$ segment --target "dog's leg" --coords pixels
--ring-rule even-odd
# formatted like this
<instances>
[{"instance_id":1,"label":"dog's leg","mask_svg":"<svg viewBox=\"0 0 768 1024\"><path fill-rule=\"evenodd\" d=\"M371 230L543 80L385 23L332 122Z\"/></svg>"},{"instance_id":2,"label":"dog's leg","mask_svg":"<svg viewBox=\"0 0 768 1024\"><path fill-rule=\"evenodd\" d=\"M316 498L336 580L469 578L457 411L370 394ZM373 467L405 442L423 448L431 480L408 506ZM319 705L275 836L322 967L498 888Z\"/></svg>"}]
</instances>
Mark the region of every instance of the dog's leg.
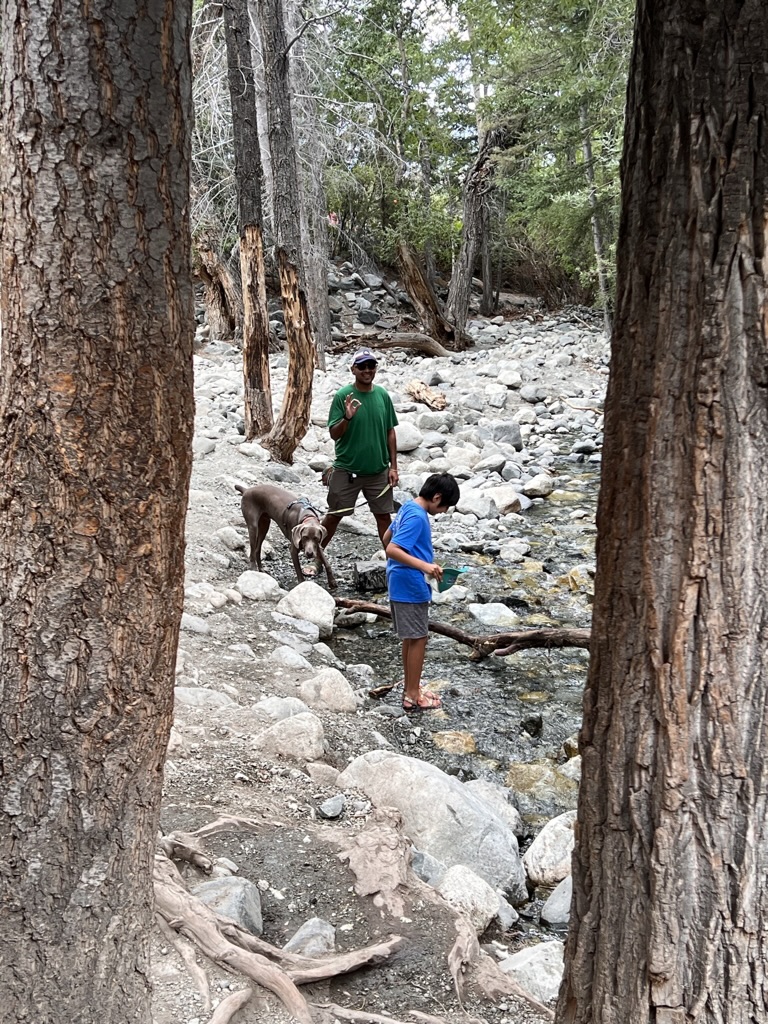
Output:
<instances>
[{"instance_id":1,"label":"dog's leg","mask_svg":"<svg viewBox=\"0 0 768 1024\"><path fill-rule=\"evenodd\" d=\"M305 577L302 569L298 550L294 544L292 538L289 538L289 542L290 552L297 578L300 583L304 581Z\"/></svg>"},{"instance_id":2,"label":"dog's leg","mask_svg":"<svg viewBox=\"0 0 768 1024\"><path fill-rule=\"evenodd\" d=\"M255 564L259 572L263 571L261 557L261 553L263 542L268 532L271 520L267 513L261 513L258 517L256 527L252 532L249 526L249 532L251 543L251 564Z\"/></svg>"},{"instance_id":3,"label":"dog's leg","mask_svg":"<svg viewBox=\"0 0 768 1024\"><path fill-rule=\"evenodd\" d=\"M322 548L319 548L317 561L324 567L329 590L333 590L337 589L337 584L332 570L328 562L325 554Z\"/></svg>"}]
</instances>

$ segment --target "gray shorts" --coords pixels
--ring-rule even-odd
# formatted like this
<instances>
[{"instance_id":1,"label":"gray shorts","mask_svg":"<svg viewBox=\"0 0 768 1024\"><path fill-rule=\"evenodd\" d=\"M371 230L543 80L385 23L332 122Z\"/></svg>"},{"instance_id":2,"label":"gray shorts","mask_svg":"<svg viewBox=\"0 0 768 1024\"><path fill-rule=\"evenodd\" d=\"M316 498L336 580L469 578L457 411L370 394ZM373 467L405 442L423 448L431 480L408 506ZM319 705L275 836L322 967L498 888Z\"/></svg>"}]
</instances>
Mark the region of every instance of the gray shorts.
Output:
<instances>
[{"instance_id":1,"label":"gray shorts","mask_svg":"<svg viewBox=\"0 0 768 1024\"><path fill-rule=\"evenodd\" d=\"M424 637L428 635L429 608L429 602L420 603L390 602L390 607L392 615L393 628L400 639L415 639Z\"/></svg>"},{"instance_id":2,"label":"gray shorts","mask_svg":"<svg viewBox=\"0 0 768 1024\"><path fill-rule=\"evenodd\" d=\"M376 475L356 475L342 469L334 468L331 472L327 499L329 515L341 517L353 514L358 497L362 493L371 511L375 516L394 513L393 490L389 485L389 473L388 468Z\"/></svg>"}]
</instances>

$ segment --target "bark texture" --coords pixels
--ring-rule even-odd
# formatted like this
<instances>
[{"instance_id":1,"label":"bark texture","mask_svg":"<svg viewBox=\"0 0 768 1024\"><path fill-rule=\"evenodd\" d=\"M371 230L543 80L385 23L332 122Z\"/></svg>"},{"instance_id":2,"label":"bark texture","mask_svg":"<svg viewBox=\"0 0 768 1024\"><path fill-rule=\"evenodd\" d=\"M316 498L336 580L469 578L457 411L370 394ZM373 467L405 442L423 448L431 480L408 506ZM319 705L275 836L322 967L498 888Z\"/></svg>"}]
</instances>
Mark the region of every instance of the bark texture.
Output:
<instances>
[{"instance_id":1,"label":"bark texture","mask_svg":"<svg viewBox=\"0 0 768 1024\"><path fill-rule=\"evenodd\" d=\"M261 193L262 179L256 108L256 97L250 39L250 26L246 0L226 0L223 7L234 142L236 186L240 243L240 262L243 298L243 361L245 438L250 440L269 431L273 424L269 355L269 324L263 242Z\"/></svg>"},{"instance_id":2,"label":"bark texture","mask_svg":"<svg viewBox=\"0 0 768 1024\"><path fill-rule=\"evenodd\" d=\"M16 1024L123 1024L149 1021L148 944L152 921L151 867L157 830L163 764L172 715L174 662L183 595L183 530L191 459L193 303L189 233L190 4L162 2L125 10L100 0L85 7L67 0L26 5L2 0L3 114L0 135L2 378L0 385L0 967L0 1018Z\"/></svg>"},{"instance_id":3,"label":"bark texture","mask_svg":"<svg viewBox=\"0 0 768 1024\"><path fill-rule=\"evenodd\" d=\"M276 459L289 463L309 424L315 354L309 317L301 243L300 191L291 101L287 43L282 0L258 0L258 17L264 66L271 160L274 186L273 205L275 240L275 257L279 275L288 350L288 378L279 415L263 444Z\"/></svg>"},{"instance_id":4,"label":"bark texture","mask_svg":"<svg viewBox=\"0 0 768 1024\"><path fill-rule=\"evenodd\" d=\"M459 328L447 320L441 308L434 291L418 259L406 243L401 241L398 245L398 256L404 287L410 297L427 335L445 350L460 351L472 346L472 341L463 328Z\"/></svg>"},{"instance_id":5,"label":"bark texture","mask_svg":"<svg viewBox=\"0 0 768 1024\"><path fill-rule=\"evenodd\" d=\"M639 0L628 100L618 272L618 297L606 415L591 666L584 704L583 755L571 924L557 1019L570 1024L750 1024L768 1019L768 734L768 609L768 514L763 487L768 459L768 430L765 265L767 158L766 144L768 20L760 0Z\"/></svg>"},{"instance_id":6,"label":"bark texture","mask_svg":"<svg viewBox=\"0 0 768 1024\"><path fill-rule=\"evenodd\" d=\"M195 270L204 288L204 301L207 319L211 332L211 337L215 339L229 339L233 337L236 329L242 320L242 298L238 285L212 239L204 233L197 238L195 246Z\"/></svg>"}]
</instances>

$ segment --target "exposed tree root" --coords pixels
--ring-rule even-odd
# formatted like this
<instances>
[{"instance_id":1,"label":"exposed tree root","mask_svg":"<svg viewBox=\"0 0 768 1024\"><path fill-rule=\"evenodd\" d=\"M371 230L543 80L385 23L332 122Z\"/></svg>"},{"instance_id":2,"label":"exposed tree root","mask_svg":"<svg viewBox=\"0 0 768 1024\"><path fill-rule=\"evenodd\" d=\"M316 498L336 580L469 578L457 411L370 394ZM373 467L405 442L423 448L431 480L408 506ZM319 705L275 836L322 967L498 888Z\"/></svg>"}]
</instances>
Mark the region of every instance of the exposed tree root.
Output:
<instances>
[{"instance_id":1,"label":"exposed tree root","mask_svg":"<svg viewBox=\"0 0 768 1024\"><path fill-rule=\"evenodd\" d=\"M154 885L156 910L172 928L193 940L205 955L222 967L240 972L278 997L292 1016L303 1024L313 1024L310 1009L304 997L286 973L261 956L237 946L222 934L219 917L209 907L187 890L175 866L162 852L155 856Z\"/></svg>"},{"instance_id":2,"label":"exposed tree root","mask_svg":"<svg viewBox=\"0 0 768 1024\"><path fill-rule=\"evenodd\" d=\"M243 989L229 995L219 1004L211 1018L209 1024L229 1024L235 1014L249 1002L253 995L253 991L249 986Z\"/></svg>"},{"instance_id":3,"label":"exposed tree root","mask_svg":"<svg viewBox=\"0 0 768 1024\"><path fill-rule=\"evenodd\" d=\"M155 914L156 920L163 936L178 952L197 987L202 999L204 1012L210 1011L212 1003L208 978L203 969L197 962L193 945L172 929L160 914Z\"/></svg>"},{"instance_id":4,"label":"exposed tree root","mask_svg":"<svg viewBox=\"0 0 768 1024\"><path fill-rule=\"evenodd\" d=\"M471 988L481 997L495 1001L504 996L513 996L526 1002L544 1016L554 1020L554 1014L551 1010L528 993L517 983L501 971L493 960L481 950L474 927L466 917L459 915L456 921L458 937L448 956L448 965L453 979L458 1000L463 1006L467 991Z\"/></svg>"},{"instance_id":5,"label":"exposed tree root","mask_svg":"<svg viewBox=\"0 0 768 1024\"><path fill-rule=\"evenodd\" d=\"M332 1003L314 1003L312 1007L321 1011L325 1019L329 1020L338 1019L353 1022L353 1024L404 1024L406 1023L387 1015L352 1009ZM414 1018L427 1024L445 1024L444 1019L414 1011L408 1011L407 1017Z\"/></svg>"},{"instance_id":6,"label":"exposed tree root","mask_svg":"<svg viewBox=\"0 0 768 1024\"><path fill-rule=\"evenodd\" d=\"M446 636L473 649L472 657L476 660L480 660L490 655L504 656L530 649L574 647L589 649L590 641L590 630L571 628L540 628L519 630L487 635L473 635L452 625L430 621L428 630ZM371 602L335 597L336 604L341 607L375 614L382 617L391 618L390 607Z\"/></svg>"}]
</instances>

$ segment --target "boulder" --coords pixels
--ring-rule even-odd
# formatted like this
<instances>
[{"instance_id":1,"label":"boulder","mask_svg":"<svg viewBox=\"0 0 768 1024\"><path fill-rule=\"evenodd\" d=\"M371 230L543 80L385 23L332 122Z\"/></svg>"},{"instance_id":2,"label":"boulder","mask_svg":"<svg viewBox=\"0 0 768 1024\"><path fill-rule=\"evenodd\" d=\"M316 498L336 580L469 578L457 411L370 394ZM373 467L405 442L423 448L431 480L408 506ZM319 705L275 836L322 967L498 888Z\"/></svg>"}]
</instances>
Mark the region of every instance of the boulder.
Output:
<instances>
[{"instance_id":1,"label":"boulder","mask_svg":"<svg viewBox=\"0 0 768 1024\"><path fill-rule=\"evenodd\" d=\"M323 669L315 675L301 683L299 693L301 700L311 707L341 712L354 712L357 707L357 702L352 686L338 669L332 667L328 667Z\"/></svg>"},{"instance_id":2,"label":"boulder","mask_svg":"<svg viewBox=\"0 0 768 1024\"><path fill-rule=\"evenodd\" d=\"M285 593L273 577L265 573L252 570L248 570L242 573L238 578L235 584L235 589L245 597L251 600L266 600L275 601L280 599Z\"/></svg>"},{"instance_id":3,"label":"boulder","mask_svg":"<svg viewBox=\"0 0 768 1024\"><path fill-rule=\"evenodd\" d=\"M522 492L528 497L546 497L551 494L554 489L554 482L551 476L546 473L540 473L535 476L525 483L522 488Z\"/></svg>"},{"instance_id":4,"label":"boulder","mask_svg":"<svg viewBox=\"0 0 768 1024\"><path fill-rule=\"evenodd\" d=\"M215 708L235 705L235 701L225 694L215 690L211 690L204 687L195 687L177 686L174 690L175 699L178 703L199 708Z\"/></svg>"},{"instance_id":5,"label":"boulder","mask_svg":"<svg viewBox=\"0 0 768 1024\"><path fill-rule=\"evenodd\" d=\"M541 918L549 925L555 927L563 927L568 924L572 897L572 876L570 874L559 883L545 903L541 911Z\"/></svg>"},{"instance_id":6,"label":"boulder","mask_svg":"<svg viewBox=\"0 0 768 1024\"><path fill-rule=\"evenodd\" d=\"M332 635L335 606L334 598L325 590L316 583L310 581L306 581L299 584L280 600L277 606L277 611L283 614L308 621L318 627L320 637L328 637Z\"/></svg>"},{"instance_id":7,"label":"boulder","mask_svg":"<svg viewBox=\"0 0 768 1024\"><path fill-rule=\"evenodd\" d=\"M335 948L335 927L322 918L314 917L305 922L284 945L283 949L289 952L308 957L321 957L334 952Z\"/></svg>"},{"instance_id":8,"label":"boulder","mask_svg":"<svg viewBox=\"0 0 768 1024\"><path fill-rule=\"evenodd\" d=\"M505 605L500 603L494 603L480 604L470 603L467 607L471 615L485 626L496 627L500 629L517 628L520 623L519 617Z\"/></svg>"},{"instance_id":9,"label":"boulder","mask_svg":"<svg viewBox=\"0 0 768 1024\"><path fill-rule=\"evenodd\" d=\"M257 886L247 879L230 875L201 883L192 889L192 893L218 914L231 920L254 935L261 935L263 930L260 896Z\"/></svg>"},{"instance_id":10,"label":"boulder","mask_svg":"<svg viewBox=\"0 0 768 1024\"><path fill-rule=\"evenodd\" d=\"M523 949L501 961L498 966L504 973L508 974L530 994L543 1003L548 1003L557 998L564 968L564 944L556 939Z\"/></svg>"},{"instance_id":11,"label":"boulder","mask_svg":"<svg viewBox=\"0 0 768 1024\"><path fill-rule=\"evenodd\" d=\"M397 444L397 451L401 453L412 451L420 446L423 440L423 436L420 430L413 424L406 421L400 423L395 427L395 431Z\"/></svg>"},{"instance_id":12,"label":"boulder","mask_svg":"<svg viewBox=\"0 0 768 1024\"><path fill-rule=\"evenodd\" d=\"M447 869L437 887L442 896L457 910L467 915L480 936L498 913L499 905L499 894L486 881L464 865L455 865Z\"/></svg>"},{"instance_id":13,"label":"boulder","mask_svg":"<svg viewBox=\"0 0 768 1024\"><path fill-rule=\"evenodd\" d=\"M405 831L417 848L449 866L463 863L492 886L504 889L514 902L527 898L524 873L514 832L486 804L471 793L460 781L428 763L385 750L375 750L355 758L339 777L336 784L343 789L360 789L377 807L394 806L400 811Z\"/></svg>"},{"instance_id":14,"label":"boulder","mask_svg":"<svg viewBox=\"0 0 768 1024\"><path fill-rule=\"evenodd\" d=\"M571 856L575 845L574 832L574 825L576 818L576 811L567 811L548 822L537 836L522 858L529 878L536 885L556 885L571 872Z\"/></svg>"},{"instance_id":15,"label":"boulder","mask_svg":"<svg viewBox=\"0 0 768 1024\"><path fill-rule=\"evenodd\" d=\"M253 742L256 747L266 753L281 755L296 761L302 762L318 760L324 754L324 732L319 718L310 712L305 712L279 721L262 732Z\"/></svg>"}]
</instances>

